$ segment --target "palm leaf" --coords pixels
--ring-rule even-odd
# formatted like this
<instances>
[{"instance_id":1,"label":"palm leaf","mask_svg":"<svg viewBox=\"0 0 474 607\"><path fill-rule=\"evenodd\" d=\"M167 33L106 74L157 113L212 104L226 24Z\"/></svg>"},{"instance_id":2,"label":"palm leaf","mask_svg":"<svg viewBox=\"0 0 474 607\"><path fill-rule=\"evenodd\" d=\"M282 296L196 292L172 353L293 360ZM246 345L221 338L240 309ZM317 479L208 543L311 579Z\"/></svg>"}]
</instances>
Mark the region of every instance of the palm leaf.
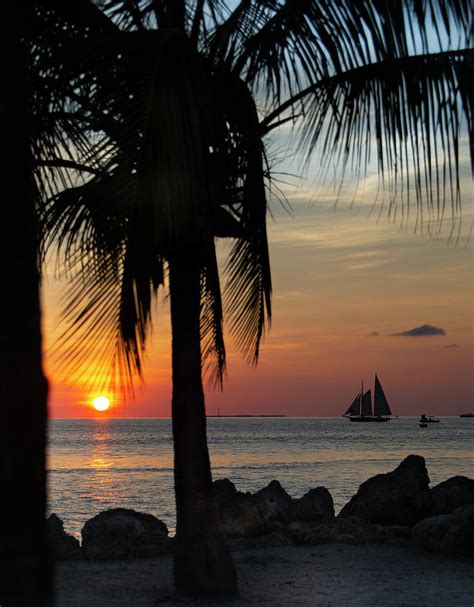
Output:
<instances>
[{"instance_id":1,"label":"palm leaf","mask_svg":"<svg viewBox=\"0 0 474 607\"><path fill-rule=\"evenodd\" d=\"M226 267L227 281L225 295L226 308L230 318L230 327L240 349L249 361L256 362L258 358L261 339L263 335L266 321L271 319L271 279L266 228L266 215L267 207L265 189L265 153L259 133L259 126L257 108L245 84L236 77L226 78L224 90L229 97L226 104L228 119L235 143L238 180L230 190L229 208L238 216L241 229L241 233L230 253Z\"/></svg>"},{"instance_id":2,"label":"palm leaf","mask_svg":"<svg viewBox=\"0 0 474 607\"><path fill-rule=\"evenodd\" d=\"M391 176L391 199L400 201L405 218L409 210L411 194L415 197L420 218L422 206L435 212L440 228L446 204L450 203L454 217L460 210L459 156L460 152L460 134L466 125L472 141L472 99L466 92L465 84L472 73L472 60L467 61L465 56L473 56L472 52L454 52L408 57L395 60L387 60L323 80L303 92L307 109L302 128L301 148L308 158L319 144L321 155L325 162L323 169L328 168L330 159L339 158L341 162L342 176L347 165L358 175L366 169L370 160L370 145L373 140L376 144L376 155L380 174ZM265 130L269 129L280 112L274 112L262 125Z\"/></svg>"},{"instance_id":3,"label":"palm leaf","mask_svg":"<svg viewBox=\"0 0 474 607\"><path fill-rule=\"evenodd\" d=\"M202 267L201 290L201 348L204 371L208 375L212 385L222 387L223 379L226 368L226 356L223 332L223 317L219 273L214 242L208 248L206 255L206 260Z\"/></svg>"}]
</instances>

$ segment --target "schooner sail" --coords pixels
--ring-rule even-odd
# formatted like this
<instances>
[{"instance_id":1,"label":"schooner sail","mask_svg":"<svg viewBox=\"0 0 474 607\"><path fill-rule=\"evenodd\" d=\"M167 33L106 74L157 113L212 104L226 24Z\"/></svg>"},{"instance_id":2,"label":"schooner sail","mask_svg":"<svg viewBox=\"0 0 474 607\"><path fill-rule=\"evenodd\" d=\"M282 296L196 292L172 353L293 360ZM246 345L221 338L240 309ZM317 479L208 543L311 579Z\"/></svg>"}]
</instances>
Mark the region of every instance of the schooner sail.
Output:
<instances>
[{"instance_id":1,"label":"schooner sail","mask_svg":"<svg viewBox=\"0 0 474 607\"><path fill-rule=\"evenodd\" d=\"M387 400L377 375L375 375L374 401L374 415L378 417L382 417L391 416L391 411Z\"/></svg>"},{"instance_id":2,"label":"schooner sail","mask_svg":"<svg viewBox=\"0 0 474 607\"><path fill-rule=\"evenodd\" d=\"M356 415L360 414L360 407L361 393L358 393L356 397L343 416Z\"/></svg>"},{"instance_id":3,"label":"schooner sail","mask_svg":"<svg viewBox=\"0 0 474 607\"><path fill-rule=\"evenodd\" d=\"M364 417L368 417L372 416L372 410L371 391L369 390L364 393L362 397L361 408L361 415Z\"/></svg>"},{"instance_id":4,"label":"schooner sail","mask_svg":"<svg viewBox=\"0 0 474 607\"><path fill-rule=\"evenodd\" d=\"M372 421L381 422L389 421L391 418L391 410L377 375L375 375L374 398L374 409L372 412L372 402L370 389L364 392L362 383L360 391L342 417L348 417L351 421L366 422Z\"/></svg>"}]
</instances>

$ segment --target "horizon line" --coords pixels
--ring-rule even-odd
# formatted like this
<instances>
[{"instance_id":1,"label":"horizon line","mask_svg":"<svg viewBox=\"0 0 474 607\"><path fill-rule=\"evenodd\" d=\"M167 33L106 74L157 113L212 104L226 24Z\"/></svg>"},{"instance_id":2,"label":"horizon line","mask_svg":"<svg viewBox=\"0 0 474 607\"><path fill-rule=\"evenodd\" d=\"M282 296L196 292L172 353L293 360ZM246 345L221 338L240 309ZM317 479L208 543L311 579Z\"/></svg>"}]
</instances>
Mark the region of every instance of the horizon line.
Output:
<instances>
[{"instance_id":1,"label":"horizon line","mask_svg":"<svg viewBox=\"0 0 474 607\"><path fill-rule=\"evenodd\" d=\"M292 416L290 415L254 415L252 414L246 415L237 414L224 416L210 415L206 416L206 419L212 418L213 419L253 419L257 418L264 419L272 418L281 419L345 419L344 416L339 416L299 415ZM146 416L140 417L136 416L132 417L119 417L107 416L76 417L49 417L49 420L122 420L145 419L167 419L171 420L172 416ZM397 415L398 419L403 418L419 418L421 414L414 415ZM436 414L437 417L451 417L456 418L460 416L460 414Z\"/></svg>"}]
</instances>

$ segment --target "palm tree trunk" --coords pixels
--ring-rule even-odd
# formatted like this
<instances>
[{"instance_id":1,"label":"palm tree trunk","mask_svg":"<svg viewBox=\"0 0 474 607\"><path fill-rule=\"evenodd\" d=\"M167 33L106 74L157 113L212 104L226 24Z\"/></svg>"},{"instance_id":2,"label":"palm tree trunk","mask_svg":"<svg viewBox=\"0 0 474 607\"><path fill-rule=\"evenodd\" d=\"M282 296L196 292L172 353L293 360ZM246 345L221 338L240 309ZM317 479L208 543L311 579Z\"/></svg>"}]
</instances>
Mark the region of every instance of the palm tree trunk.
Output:
<instances>
[{"instance_id":1,"label":"palm tree trunk","mask_svg":"<svg viewBox=\"0 0 474 607\"><path fill-rule=\"evenodd\" d=\"M5 45L0 54L3 60L4 92L0 109L0 181L1 185L0 284L0 403L1 411L0 434L0 475L1 489L0 534L0 603L2 607L44 606L52 604L51 573L46 534L46 475L45 468L47 412L46 408L47 384L42 371L39 291L37 261L37 236L34 205L35 195L30 148L30 124L25 54L20 42L25 24L21 7L14 2L7 8L12 11L11 19L4 15L7 24L2 41Z\"/></svg>"},{"instance_id":2,"label":"palm tree trunk","mask_svg":"<svg viewBox=\"0 0 474 607\"><path fill-rule=\"evenodd\" d=\"M231 554L217 520L216 508L212 494L212 482L209 455L207 445L205 408L201 372L200 329L200 269L195 251L180 252L169 261L171 305L173 393L172 407L175 465L175 484L177 515L174 573L177 592L193 596L230 598L238 595L237 579Z\"/></svg>"}]
</instances>

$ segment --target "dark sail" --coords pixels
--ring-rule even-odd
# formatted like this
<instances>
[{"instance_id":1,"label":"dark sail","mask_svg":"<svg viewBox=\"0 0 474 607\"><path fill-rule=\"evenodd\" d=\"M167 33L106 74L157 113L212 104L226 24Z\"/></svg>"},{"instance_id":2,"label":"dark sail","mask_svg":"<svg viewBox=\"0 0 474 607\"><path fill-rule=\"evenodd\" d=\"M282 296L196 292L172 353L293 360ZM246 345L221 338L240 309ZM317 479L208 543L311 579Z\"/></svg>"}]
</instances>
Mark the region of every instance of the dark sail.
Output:
<instances>
[{"instance_id":1,"label":"dark sail","mask_svg":"<svg viewBox=\"0 0 474 607\"><path fill-rule=\"evenodd\" d=\"M365 417L366 416L372 416L371 392L370 390L369 390L363 394L362 400L361 415Z\"/></svg>"},{"instance_id":2,"label":"dark sail","mask_svg":"<svg viewBox=\"0 0 474 607\"><path fill-rule=\"evenodd\" d=\"M343 416L352 415L359 415L360 413L360 403L361 397L360 392L356 397Z\"/></svg>"},{"instance_id":3,"label":"dark sail","mask_svg":"<svg viewBox=\"0 0 474 607\"><path fill-rule=\"evenodd\" d=\"M392 415L389 405L377 375L375 377L374 402L374 416L388 416Z\"/></svg>"}]
</instances>

